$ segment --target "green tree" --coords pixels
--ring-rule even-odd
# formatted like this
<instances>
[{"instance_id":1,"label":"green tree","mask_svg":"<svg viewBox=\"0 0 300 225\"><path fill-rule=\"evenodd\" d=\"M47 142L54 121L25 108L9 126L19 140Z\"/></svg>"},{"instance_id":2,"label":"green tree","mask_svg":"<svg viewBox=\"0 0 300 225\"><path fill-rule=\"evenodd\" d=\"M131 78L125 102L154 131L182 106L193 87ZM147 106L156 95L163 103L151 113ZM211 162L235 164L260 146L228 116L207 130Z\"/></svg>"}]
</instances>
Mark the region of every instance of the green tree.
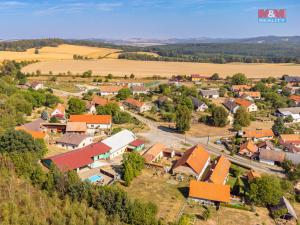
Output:
<instances>
[{"instance_id":1,"label":"green tree","mask_svg":"<svg viewBox=\"0 0 300 225\"><path fill-rule=\"evenodd\" d=\"M266 206L270 205L274 205L278 204L281 197L283 196L284 192L281 186L280 179L274 176L262 176L261 178L257 178L253 180L250 184L249 197L252 202L258 205Z\"/></svg>"},{"instance_id":2,"label":"green tree","mask_svg":"<svg viewBox=\"0 0 300 225\"><path fill-rule=\"evenodd\" d=\"M76 114L83 114L85 112L86 108L85 102L78 98L70 98L68 101L68 113L73 114L71 115Z\"/></svg>"},{"instance_id":3,"label":"green tree","mask_svg":"<svg viewBox=\"0 0 300 225\"><path fill-rule=\"evenodd\" d=\"M231 79L231 83L235 85L240 85L247 84L249 82L246 76L244 75L246 74L238 73L236 74L234 74Z\"/></svg>"},{"instance_id":4,"label":"green tree","mask_svg":"<svg viewBox=\"0 0 300 225\"><path fill-rule=\"evenodd\" d=\"M118 91L118 93L116 97L119 99L124 100L131 96L132 94L131 90L128 88L122 88L122 89Z\"/></svg>"},{"instance_id":5,"label":"green tree","mask_svg":"<svg viewBox=\"0 0 300 225\"><path fill-rule=\"evenodd\" d=\"M222 107L221 106L217 106L212 109L212 115L210 119L213 126L222 127L226 126L228 122L228 114L226 110Z\"/></svg>"},{"instance_id":6,"label":"green tree","mask_svg":"<svg viewBox=\"0 0 300 225\"><path fill-rule=\"evenodd\" d=\"M251 121L250 114L245 107L239 107L234 116L234 124L240 125L242 127L246 127L250 125Z\"/></svg>"},{"instance_id":7,"label":"green tree","mask_svg":"<svg viewBox=\"0 0 300 225\"><path fill-rule=\"evenodd\" d=\"M0 136L0 152L10 152L8 153L17 152L22 152L31 151L40 152L42 156L46 151L46 147L43 141L36 140L29 134L23 131L9 130L4 133L4 134Z\"/></svg>"},{"instance_id":8,"label":"green tree","mask_svg":"<svg viewBox=\"0 0 300 225\"><path fill-rule=\"evenodd\" d=\"M123 176L125 183L126 186L129 186L134 177L138 176L144 167L144 159L140 154L133 152L131 153L127 153L123 154L123 161L122 159L123 167Z\"/></svg>"},{"instance_id":9,"label":"green tree","mask_svg":"<svg viewBox=\"0 0 300 225\"><path fill-rule=\"evenodd\" d=\"M180 132L184 132L189 130L190 128L191 112L189 108L185 105L178 105L176 109L176 121L175 119L176 125L176 129Z\"/></svg>"},{"instance_id":10,"label":"green tree","mask_svg":"<svg viewBox=\"0 0 300 225\"><path fill-rule=\"evenodd\" d=\"M219 80L220 78L220 77L218 73L214 73L210 78L212 80Z\"/></svg>"}]
</instances>

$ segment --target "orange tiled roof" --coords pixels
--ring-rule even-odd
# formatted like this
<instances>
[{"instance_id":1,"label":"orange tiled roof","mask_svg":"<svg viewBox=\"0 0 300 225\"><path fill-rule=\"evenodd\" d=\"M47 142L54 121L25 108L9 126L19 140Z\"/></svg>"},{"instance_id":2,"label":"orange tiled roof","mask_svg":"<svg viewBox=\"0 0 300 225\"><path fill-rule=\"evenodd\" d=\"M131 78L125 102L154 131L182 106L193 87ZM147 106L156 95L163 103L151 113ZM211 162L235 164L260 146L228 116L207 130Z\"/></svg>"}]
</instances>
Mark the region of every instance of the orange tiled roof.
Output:
<instances>
[{"instance_id":1,"label":"orange tiled roof","mask_svg":"<svg viewBox=\"0 0 300 225\"><path fill-rule=\"evenodd\" d=\"M253 104L253 103L247 100L238 98L236 99L235 100L236 104L238 104L239 105L247 108Z\"/></svg>"},{"instance_id":2,"label":"orange tiled roof","mask_svg":"<svg viewBox=\"0 0 300 225\"><path fill-rule=\"evenodd\" d=\"M240 90L238 91L243 90L247 90L251 89L251 86L249 85L232 85L232 89L235 90Z\"/></svg>"},{"instance_id":3,"label":"orange tiled roof","mask_svg":"<svg viewBox=\"0 0 300 225\"><path fill-rule=\"evenodd\" d=\"M174 169L185 164L186 164L190 167L197 173L199 174L202 171L210 157L209 153L205 150L203 146L199 145L196 145L186 151L182 157L177 161L174 167Z\"/></svg>"},{"instance_id":4,"label":"orange tiled roof","mask_svg":"<svg viewBox=\"0 0 300 225\"><path fill-rule=\"evenodd\" d=\"M108 103L108 99L100 97L100 96L95 95L92 99L91 102L92 104L101 105L99 106L104 106Z\"/></svg>"},{"instance_id":5,"label":"orange tiled roof","mask_svg":"<svg viewBox=\"0 0 300 225\"><path fill-rule=\"evenodd\" d=\"M112 93L117 92L122 89L126 87L123 86L101 86L99 87L101 92L105 92Z\"/></svg>"},{"instance_id":6,"label":"orange tiled roof","mask_svg":"<svg viewBox=\"0 0 300 225\"><path fill-rule=\"evenodd\" d=\"M296 95L292 95L288 98L296 102L300 102L300 96Z\"/></svg>"},{"instance_id":7,"label":"orange tiled roof","mask_svg":"<svg viewBox=\"0 0 300 225\"><path fill-rule=\"evenodd\" d=\"M41 131L35 131L29 130L23 127L17 127L16 130L22 130L31 135L33 138L38 139L44 139L46 137L46 133L45 133Z\"/></svg>"},{"instance_id":8,"label":"orange tiled roof","mask_svg":"<svg viewBox=\"0 0 300 225\"><path fill-rule=\"evenodd\" d=\"M253 142L253 140L252 142L251 140L246 142L240 146L240 151L244 150L245 149L253 153L254 153L258 152L258 148Z\"/></svg>"},{"instance_id":9,"label":"orange tiled roof","mask_svg":"<svg viewBox=\"0 0 300 225\"><path fill-rule=\"evenodd\" d=\"M152 146L148 150L143 156L146 160L147 161L151 161L159 155L163 150L167 148L166 146L160 143L157 143Z\"/></svg>"},{"instance_id":10,"label":"orange tiled roof","mask_svg":"<svg viewBox=\"0 0 300 225\"><path fill-rule=\"evenodd\" d=\"M260 98L261 97L261 93L259 92L246 91L242 92L244 91L240 92L239 93L240 96L244 95L244 94L254 98Z\"/></svg>"},{"instance_id":11,"label":"orange tiled roof","mask_svg":"<svg viewBox=\"0 0 300 225\"><path fill-rule=\"evenodd\" d=\"M253 170L250 170L247 174L247 176L248 180L252 180L256 178L260 178L261 176L259 173Z\"/></svg>"},{"instance_id":12,"label":"orange tiled roof","mask_svg":"<svg viewBox=\"0 0 300 225\"><path fill-rule=\"evenodd\" d=\"M71 115L69 121L70 122L85 122L89 124L110 124L112 120L112 116L110 115L96 115L86 114L84 115Z\"/></svg>"},{"instance_id":13,"label":"orange tiled roof","mask_svg":"<svg viewBox=\"0 0 300 225\"><path fill-rule=\"evenodd\" d=\"M210 181L217 184L223 184L229 172L229 169L231 164L230 162L225 156L221 155L219 158L217 163L213 170L213 171L210 177Z\"/></svg>"},{"instance_id":14,"label":"orange tiled roof","mask_svg":"<svg viewBox=\"0 0 300 225\"><path fill-rule=\"evenodd\" d=\"M124 101L127 103L134 106L139 107L141 107L145 104L144 103L137 100L133 98L128 98Z\"/></svg>"},{"instance_id":15,"label":"orange tiled roof","mask_svg":"<svg viewBox=\"0 0 300 225\"><path fill-rule=\"evenodd\" d=\"M300 141L300 135L298 134L281 134L280 137L284 142L287 142Z\"/></svg>"},{"instance_id":16,"label":"orange tiled roof","mask_svg":"<svg viewBox=\"0 0 300 225\"><path fill-rule=\"evenodd\" d=\"M228 185L216 184L207 182L203 182L194 180L190 181L189 197L203 199L207 200L214 201L229 203L230 201L230 186Z\"/></svg>"},{"instance_id":17,"label":"orange tiled roof","mask_svg":"<svg viewBox=\"0 0 300 225\"><path fill-rule=\"evenodd\" d=\"M265 137L274 136L274 134L272 130L270 129L264 129L260 130L246 130L245 129L244 134L243 136L247 138L261 138Z\"/></svg>"}]
</instances>

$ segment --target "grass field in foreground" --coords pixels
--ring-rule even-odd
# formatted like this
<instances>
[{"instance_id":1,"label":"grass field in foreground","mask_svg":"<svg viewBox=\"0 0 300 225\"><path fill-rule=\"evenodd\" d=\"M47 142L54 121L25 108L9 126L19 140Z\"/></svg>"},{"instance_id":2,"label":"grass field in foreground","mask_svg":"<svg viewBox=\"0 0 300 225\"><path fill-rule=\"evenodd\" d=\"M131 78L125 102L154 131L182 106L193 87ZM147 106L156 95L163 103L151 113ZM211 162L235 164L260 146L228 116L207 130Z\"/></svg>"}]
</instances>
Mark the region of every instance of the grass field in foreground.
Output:
<instances>
[{"instance_id":1,"label":"grass field in foreground","mask_svg":"<svg viewBox=\"0 0 300 225\"><path fill-rule=\"evenodd\" d=\"M35 72L39 70L46 75L51 70L53 74L66 73L69 71L73 74L81 74L85 71L92 70L94 75L106 75L110 73L116 76L121 76L134 74L136 78L146 77L150 77L154 75L159 75L164 77L168 77L179 74L186 75L194 74L196 73L206 75L210 75L214 73L218 73L223 77L241 72L252 78L264 78L269 76L280 77L285 74L296 75L300 75L300 64L248 64L238 63L222 64L202 63L180 62L170 62L148 61L120 60L122 59L103 59L99 60L63 60L45 61L31 64L23 68L22 72L29 73Z\"/></svg>"}]
</instances>

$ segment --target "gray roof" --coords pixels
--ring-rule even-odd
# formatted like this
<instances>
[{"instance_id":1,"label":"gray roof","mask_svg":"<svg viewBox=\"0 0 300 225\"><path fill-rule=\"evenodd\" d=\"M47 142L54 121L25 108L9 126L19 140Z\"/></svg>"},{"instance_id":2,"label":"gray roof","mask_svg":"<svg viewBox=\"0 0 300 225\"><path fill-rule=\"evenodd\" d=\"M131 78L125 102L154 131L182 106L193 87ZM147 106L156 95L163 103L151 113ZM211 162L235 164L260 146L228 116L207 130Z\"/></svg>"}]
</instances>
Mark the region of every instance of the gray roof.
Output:
<instances>
[{"instance_id":1,"label":"gray roof","mask_svg":"<svg viewBox=\"0 0 300 225\"><path fill-rule=\"evenodd\" d=\"M297 165L300 164L300 154L288 152L286 152L285 157L286 160L290 160L292 163Z\"/></svg>"},{"instance_id":2,"label":"gray roof","mask_svg":"<svg viewBox=\"0 0 300 225\"><path fill-rule=\"evenodd\" d=\"M74 145L78 145L85 139L89 137L89 136L85 134L71 133L67 133L65 134L55 142L58 143L62 143Z\"/></svg>"},{"instance_id":3,"label":"gray roof","mask_svg":"<svg viewBox=\"0 0 300 225\"><path fill-rule=\"evenodd\" d=\"M216 89L212 89L208 90L200 89L200 92L202 96L213 95L218 95L219 93L220 92Z\"/></svg>"},{"instance_id":4,"label":"gray roof","mask_svg":"<svg viewBox=\"0 0 300 225\"><path fill-rule=\"evenodd\" d=\"M33 131L41 131L41 124L45 122L46 121L41 118L40 118L36 120L25 124L22 126L28 130Z\"/></svg>"},{"instance_id":5,"label":"gray roof","mask_svg":"<svg viewBox=\"0 0 300 225\"><path fill-rule=\"evenodd\" d=\"M293 114L299 114L300 112L300 107L291 107L287 108L279 108L276 110L282 114L286 114L284 113L289 112Z\"/></svg>"},{"instance_id":6,"label":"gray roof","mask_svg":"<svg viewBox=\"0 0 300 225\"><path fill-rule=\"evenodd\" d=\"M102 141L101 142L105 144L110 147L111 147L111 152L117 151L118 150L124 147L136 139L134 133L133 133L130 131L125 129L107 138Z\"/></svg>"},{"instance_id":7,"label":"gray roof","mask_svg":"<svg viewBox=\"0 0 300 225\"><path fill-rule=\"evenodd\" d=\"M238 108L238 106L234 100L232 99L230 99L226 101L222 104L230 111L233 111L237 106Z\"/></svg>"},{"instance_id":8,"label":"gray roof","mask_svg":"<svg viewBox=\"0 0 300 225\"><path fill-rule=\"evenodd\" d=\"M289 82L300 82L300 76L284 76L284 81Z\"/></svg>"}]
</instances>

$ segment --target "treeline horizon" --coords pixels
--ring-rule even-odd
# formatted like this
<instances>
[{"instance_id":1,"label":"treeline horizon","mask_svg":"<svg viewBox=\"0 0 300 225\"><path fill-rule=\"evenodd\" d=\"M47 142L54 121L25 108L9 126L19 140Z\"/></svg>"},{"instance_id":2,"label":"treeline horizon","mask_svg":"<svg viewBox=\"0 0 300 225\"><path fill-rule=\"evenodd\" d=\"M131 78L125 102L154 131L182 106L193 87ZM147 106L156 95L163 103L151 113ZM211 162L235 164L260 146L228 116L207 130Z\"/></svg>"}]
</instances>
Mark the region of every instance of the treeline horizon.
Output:
<instances>
[{"instance_id":1,"label":"treeline horizon","mask_svg":"<svg viewBox=\"0 0 300 225\"><path fill-rule=\"evenodd\" d=\"M142 47L123 45L118 45L89 40L56 39L27 39L29 40L7 41L0 42L0 51L16 51L21 52L31 48L35 48L38 49L47 46L56 47L61 44L68 44L94 47L117 48L125 51L119 55L119 59L139 60L148 61L166 61L185 62L216 63L220 64L233 62L250 63L300 63L300 45L296 43L215 43L178 44L171 44L155 46ZM158 57L147 54L141 54L136 52L146 52L155 53L159 55Z\"/></svg>"}]
</instances>

